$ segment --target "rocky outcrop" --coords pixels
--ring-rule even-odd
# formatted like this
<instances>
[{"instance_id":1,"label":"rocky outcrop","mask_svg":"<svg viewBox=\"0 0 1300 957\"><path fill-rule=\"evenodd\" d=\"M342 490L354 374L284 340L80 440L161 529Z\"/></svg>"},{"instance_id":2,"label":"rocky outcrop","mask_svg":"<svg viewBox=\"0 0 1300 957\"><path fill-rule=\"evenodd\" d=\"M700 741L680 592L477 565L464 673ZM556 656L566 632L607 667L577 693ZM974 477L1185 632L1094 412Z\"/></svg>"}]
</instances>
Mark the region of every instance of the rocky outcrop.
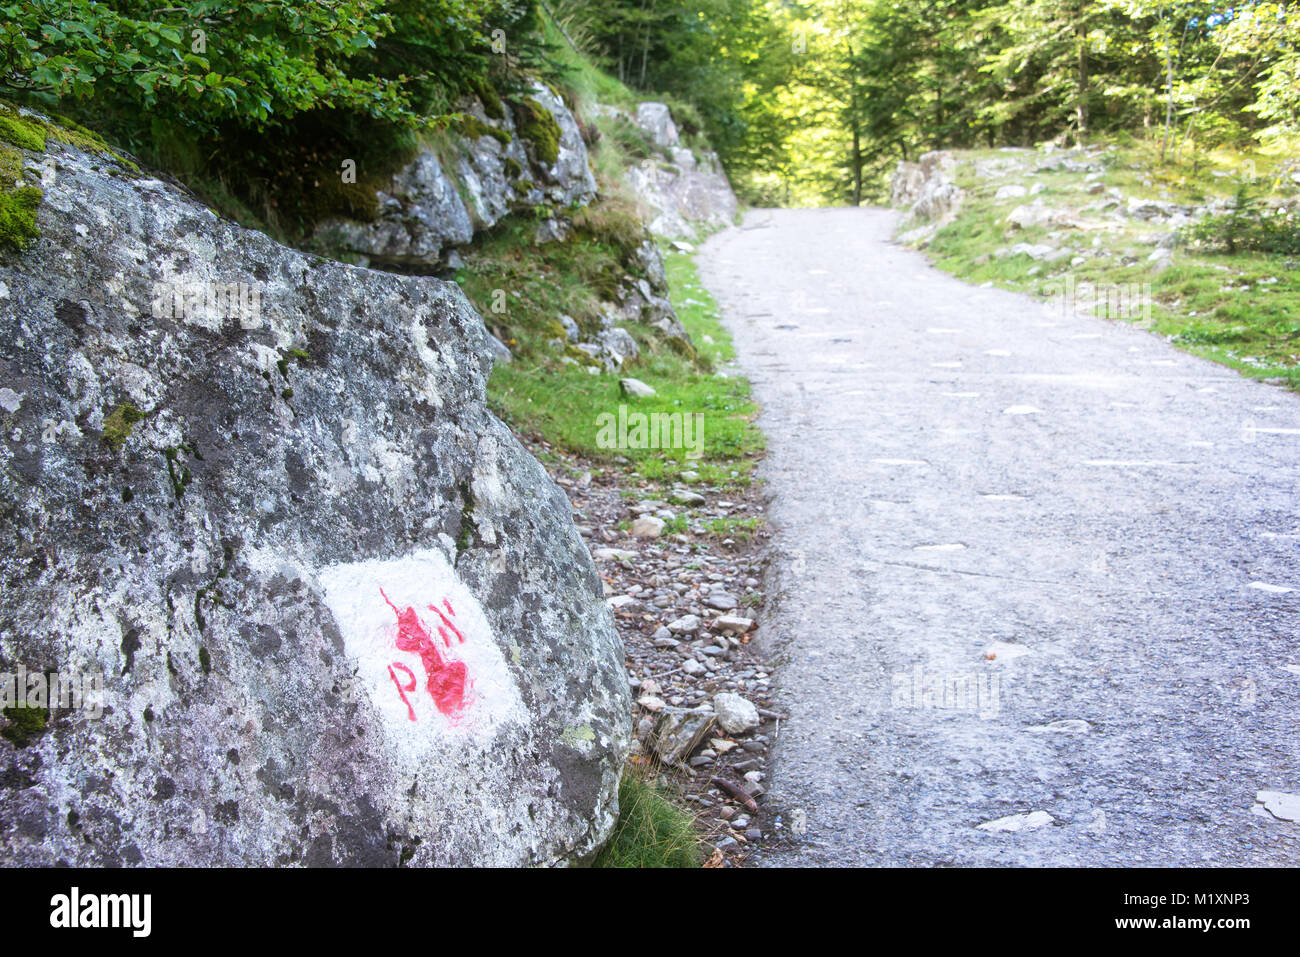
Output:
<instances>
[{"instance_id":1,"label":"rocky outcrop","mask_svg":"<svg viewBox=\"0 0 1300 957\"><path fill-rule=\"evenodd\" d=\"M894 206L905 208L909 219L941 224L952 221L965 198L965 193L951 181L950 174L955 164L953 154L948 151L933 151L920 156L916 164L901 160L891 180L891 201Z\"/></svg>"},{"instance_id":2,"label":"rocky outcrop","mask_svg":"<svg viewBox=\"0 0 1300 957\"><path fill-rule=\"evenodd\" d=\"M900 161L891 179L890 195L892 206L905 210L903 222L911 227L898 237L901 242L925 245L938 230L956 218L966 198L965 192L953 182L950 175L955 165L955 158L950 151L931 151L919 157L917 162Z\"/></svg>"},{"instance_id":3,"label":"rocky outcrop","mask_svg":"<svg viewBox=\"0 0 1300 957\"><path fill-rule=\"evenodd\" d=\"M623 277L616 291L616 301L605 303L596 324L584 334L572 317L561 315L556 318L565 333L565 340L551 339L552 348L563 349L569 344L592 360L590 364L614 373L639 355L640 348L626 326L649 327L671 347L684 354L694 355L695 347L669 299L668 281L664 262L658 247L653 240L646 238L635 251L634 261L625 264L633 270ZM565 355L565 361L576 362L572 355Z\"/></svg>"},{"instance_id":4,"label":"rocky outcrop","mask_svg":"<svg viewBox=\"0 0 1300 957\"><path fill-rule=\"evenodd\" d=\"M672 238L695 238L697 228L714 229L731 225L737 213L737 202L717 155L710 151L694 152L680 143L679 134L668 107L661 103L648 102L639 104L635 122L663 152L663 157L647 159L628 171L628 183L653 212L649 227L656 235Z\"/></svg>"},{"instance_id":5,"label":"rocky outcrop","mask_svg":"<svg viewBox=\"0 0 1300 957\"><path fill-rule=\"evenodd\" d=\"M329 219L317 228L315 239L318 245L333 252L354 257L361 264L406 267L438 264L444 250L472 240L474 231L469 212L457 189L432 150L424 148L412 162L393 177L390 188L378 194L379 213L375 221L366 223L343 219Z\"/></svg>"},{"instance_id":6,"label":"rocky outcrop","mask_svg":"<svg viewBox=\"0 0 1300 957\"><path fill-rule=\"evenodd\" d=\"M489 334L455 284L387 274L307 256L225 222L171 186L51 140L49 154L24 154L44 190L37 243L0 261L0 525L6 546L0 560L0 671L103 676L100 708L6 709L0 723L0 858L13 865L551 864L583 860L600 846L614 825L618 776L628 748L630 705L622 649L566 497L484 405Z\"/></svg>"},{"instance_id":7,"label":"rocky outcrop","mask_svg":"<svg viewBox=\"0 0 1300 957\"><path fill-rule=\"evenodd\" d=\"M533 99L548 111L559 129L555 160L535 157L534 166L546 186L545 193L550 202L563 206L584 205L596 196L597 185L588 161L588 154L578 123L559 95L543 83L536 83L533 88Z\"/></svg>"},{"instance_id":8,"label":"rocky outcrop","mask_svg":"<svg viewBox=\"0 0 1300 957\"><path fill-rule=\"evenodd\" d=\"M477 231L490 228L515 209L549 205L566 208L583 205L595 198L597 188L578 123L562 100L549 86L536 81L527 93L491 117L478 99L467 99L457 108L468 118L454 142L455 157L444 163L430 146L423 147L414 160L392 177L390 188L378 192L379 214L373 223L333 218L319 224L313 238L317 248L369 266L426 271L439 265L454 247L470 243Z\"/></svg>"}]
</instances>

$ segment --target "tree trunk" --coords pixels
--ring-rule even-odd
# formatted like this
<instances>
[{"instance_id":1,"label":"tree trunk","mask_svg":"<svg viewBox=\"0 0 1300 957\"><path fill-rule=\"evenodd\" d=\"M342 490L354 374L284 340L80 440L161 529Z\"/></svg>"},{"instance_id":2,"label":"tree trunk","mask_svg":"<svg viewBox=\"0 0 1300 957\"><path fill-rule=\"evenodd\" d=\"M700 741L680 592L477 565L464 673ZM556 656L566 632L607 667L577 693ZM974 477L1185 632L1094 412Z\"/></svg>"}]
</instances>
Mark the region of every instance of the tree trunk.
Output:
<instances>
[{"instance_id":1,"label":"tree trunk","mask_svg":"<svg viewBox=\"0 0 1300 957\"><path fill-rule=\"evenodd\" d=\"M638 85L640 89L645 89L647 69L648 51L650 43L650 34L651 30L650 17L647 11L648 1L643 0L641 8L644 20L642 56L639 81Z\"/></svg>"},{"instance_id":2,"label":"tree trunk","mask_svg":"<svg viewBox=\"0 0 1300 957\"><path fill-rule=\"evenodd\" d=\"M862 195L862 160L859 128L855 116L853 132L853 169L854 183L853 206L860 206Z\"/></svg>"},{"instance_id":3,"label":"tree trunk","mask_svg":"<svg viewBox=\"0 0 1300 957\"><path fill-rule=\"evenodd\" d=\"M1174 77L1172 35L1172 19L1171 19L1166 39L1167 46L1166 61L1167 85L1167 98L1165 116L1165 126L1160 153L1160 163L1165 163L1166 153L1172 134L1172 128L1174 93Z\"/></svg>"},{"instance_id":4,"label":"tree trunk","mask_svg":"<svg viewBox=\"0 0 1300 957\"><path fill-rule=\"evenodd\" d=\"M1088 73L1087 52L1086 48L1087 40L1086 24L1080 23L1077 28L1077 61L1076 84L1076 146L1085 146L1089 121L1087 101Z\"/></svg>"},{"instance_id":5,"label":"tree trunk","mask_svg":"<svg viewBox=\"0 0 1300 957\"><path fill-rule=\"evenodd\" d=\"M861 202L862 159L858 86L854 66L854 54L851 42L846 42L847 58L846 64L849 80L849 120L852 132L852 152L851 161L853 176L853 206L859 206Z\"/></svg>"}]
</instances>

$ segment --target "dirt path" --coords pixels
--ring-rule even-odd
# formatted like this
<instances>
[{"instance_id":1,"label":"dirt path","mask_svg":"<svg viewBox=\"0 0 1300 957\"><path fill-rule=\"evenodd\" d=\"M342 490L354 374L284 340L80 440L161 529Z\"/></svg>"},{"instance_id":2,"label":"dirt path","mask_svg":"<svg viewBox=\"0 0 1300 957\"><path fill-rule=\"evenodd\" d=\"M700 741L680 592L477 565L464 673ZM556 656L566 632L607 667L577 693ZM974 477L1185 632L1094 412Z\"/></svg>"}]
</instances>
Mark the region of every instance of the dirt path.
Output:
<instances>
[{"instance_id":1,"label":"dirt path","mask_svg":"<svg viewBox=\"0 0 1300 957\"><path fill-rule=\"evenodd\" d=\"M706 244L699 257L704 281L719 299L764 412L775 543L774 599L759 636L779 663L779 705L789 716L777 741L768 801L786 832L807 830L765 854L768 864L1300 864L1300 827L1256 806L1257 791L1300 792L1300 397L1184 354L1140 330L953 280L889 241L894 214L876 209L756 211ZM982 830L980 824L1031 812L1002 825L1019 831ZM1273 811L1300 816L1278 797Z\"/></svg>"}]
</instances>

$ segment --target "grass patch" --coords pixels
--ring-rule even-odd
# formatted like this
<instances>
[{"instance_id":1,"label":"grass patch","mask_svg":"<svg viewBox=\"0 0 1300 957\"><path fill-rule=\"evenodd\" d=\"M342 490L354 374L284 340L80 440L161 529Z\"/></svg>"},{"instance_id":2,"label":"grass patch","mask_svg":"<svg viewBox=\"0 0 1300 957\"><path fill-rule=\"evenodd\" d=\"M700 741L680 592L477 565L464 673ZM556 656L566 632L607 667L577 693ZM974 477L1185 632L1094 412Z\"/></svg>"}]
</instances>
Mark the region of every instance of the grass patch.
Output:
<instances>
[{"instance_id":1,"label":"grass patch","mask_svg":"<svg viewBox=\"0 0 1300 957\"><path fill-rule=\"evenodd\" d=\"M689 257L677 253L667 257L670 297L699 352L687 356L658 330L620 316L615 322L635 337L641 354L616 373L607 372L569 342L559 316L569 315L580 327L579 341L594 341L624 277L641 271L634 254L644 236L635 218L625 209L594 210L575 218L574 234L566 241L534 245L530 223L508 221L467 254L457 279L492 331L513 350L515 361L497 366L488 386L491 408L518 432L539 434L548 441L596 460L628 466L643 478L657 479L693 469L702 481L726 485L745 484L764 440L752 421L757 412L746 379L716 374L713 364L731 357L731 343L717 317L717 308L698 281ZM701 414L702 456L692 459L686 449L608 449L599 447L600 415L618 415L621 404L633 413ZM634 399L623 396L617 380L634 375L657 390L653 397Z\"/></svg>"},{"instance_id":2,"label":"grass patch","mask_svg":"<svg viewBox=\"0 0 1300 957\"><path fill-rule=\"evenodd\" d=\"M702 844L695 830L692 816L673 802L668 791L650 780L648 772L630 763L625 770L619 788L619 818L611 838L595 859L592 866L602 868L692 868L701 866L704 857Z\"/></svg>"},{"instance_id":3,"label":"grass patch","mask_svg":"<svg viewBox=\"0 0 1300 957\"><path fill-rule=\"evenodd\" d=\"M1249 376L1300 389L1300 264L1294 256L1242 250L1227 253L1196 242L1196 229L1178 229L1171 264L1160 268L1150 261L1154 239L1175 229L1170 225L1133 219L1106 219L1109 190L1118 189L1125 196L1191 205L1236 197L1244 174L1272 201L1297 202L1297 187L1274 173L1276 158L1227 152L1199 154L1183 162L1161 162L1150 143L1133 141L1112 144L1099 160L1104 167L1091 192L1082 172L1031 172L1041 155L1019 154L1032 170L991 181L975 174L974 163L999 157L996 152L960 154L955 179L968 189L968 200L957 220L937 232L927 248L938 267L968 281L1036 295L1060 295L1064 283L1097 297L1096 315L1141 325L1190 353L1227 365ZM1037 197L1048 207L1075 211L1082 220L1104 223L1105 228L1076 229L1050 225L1014 230L1004 221L1010 210L1035 198L994 199L997 186L1009 182L1044 185ZM999 258L993 253L1017 243L1048 244L1068 253L1051 263L1020 255ZM1105 303L1107 290L1139 288L1142 308L1117 311Z\"/></svg>"},{"instance_id":4,"label":"grass patch","mask_svg":"<svg viewBox=\"0 0 1300 957\"><path fill-rule=\"evenodd\" d=\"M748 543L763 525L765 521L760 517L743 518L721 517L705 521L703 525L707 532L720 538L731 538L737 542Z\"/></svg>"}]
</instances>

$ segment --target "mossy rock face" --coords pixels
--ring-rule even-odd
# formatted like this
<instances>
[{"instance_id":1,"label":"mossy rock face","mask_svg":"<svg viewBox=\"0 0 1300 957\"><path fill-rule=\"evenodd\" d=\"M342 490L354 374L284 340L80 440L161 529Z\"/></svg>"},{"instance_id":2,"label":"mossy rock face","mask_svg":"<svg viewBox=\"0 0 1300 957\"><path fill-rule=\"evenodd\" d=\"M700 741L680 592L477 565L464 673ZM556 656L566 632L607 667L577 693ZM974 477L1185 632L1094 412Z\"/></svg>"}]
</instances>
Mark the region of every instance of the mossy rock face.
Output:
<instances>
[{"instance_id":1,"label":"mossy rock face","mask_svg":"<svg viewBox=\"0 0 1300 957\"><path fill-rule=\"evenodd\" d=\"M4 104L0 104L0 140L23 149L39 152L44 152L46 145L46 135L44 125L29 117L20 116L16 111Z\"/></svg>"},{"instance_id":2,"label":"mossy rock face","mask_svg":"<svg viewBox=\"0 0 1300 957\"><path fill-rule=\"evenodd\" d=\"M586 366L601 367L601 361L586 351L571 344L567 344L564 349L564 355L574 360L581 365Z\"/></svg>"},{"instance_id":3,"label":"mossy rock face","mask_svg":"<svg viewBox=\"0 0 1300 957\"><path fill-rule=\"evenodd\" d=\"M57 124L35 115L23 115L9 103L0 102L0 249L21 250L40 235L36 222L36 213L43 199L43 193L39 188L24 182L22 150L44 153L49 139L111 158L133 171L138 172L138 166L111 149L100 136L60 116Z\"/></svg>"},{"instance_id":4,"label":"mossy rock face","mask_svg":"<svg viewBox=\"0 0 1300 957\"><path fill-rule=\"evenodd\" d=\"M21 250L40 235L36 224L36 213L43 198L41 190L33 186L21 186L11 189L0 186L0 247Z\"/></svg>"},{"instance_id":5,"label":"mossy rock face","mask_svg":"<svg viewBox=\"0 0 1300 957\"><path fill-rule=\"evenodd\" d=\"M486 136L494 138L504 147L512 141L512 136L508 131L491 126L479 120L472 115L465 115L459 124L460 130L465 136L476 139Z\"/></svg>"},{"instance_id":6,"label":"mossy rock face","mask_svg":"<svg viewBox=\"0 0 1300 957\"><path fill-rule=\"evenodd\" d=\"M23 155L19 148L43 153L45 146L45 127L32 119L21 116L6 104L0 103L0 248L20 250L39 235L35 219L43 195L40 189L25 183Z\"/></svg>"},{"instance_id":7,"label":"mossy rock face","mask_svg":"<svg viewBox=\"0 0 1300 957\"><path fill-rule=\"evenodd\" d=\"M512 157L505 157L505 170L508 178L514 180L521 176L523 171L520 163Z\"/></svg>"},{"instance_id":8,"label":"mossy rock face","mask_svg":"<svg viewBox=\"0 0 1300 957\"><path fill-rule=\"evenodd\" d=\"M559 155L560 127L550 112L536 100L532 98L524 98L513 103L517 128L521 137L530 143L537 160L549 166L556 162Z\"/></svg>"},{"instance_id":9,"label":"mossy rock face","mask_svg":"<svg viewBox=\"0 0 1300 957\"><path fill-rule=\"evenodd\" d=\"M44 153L49 139L113 159L134 172L140 171L138 165L123 156L107 144L103 137L66 117L54 116L52 120L33 115L22 115L11 104L0 102L0 140L13 146Z\"/></svg>"},{"instance_id":10,"label":"mossy rock face","mask_svg":"<svg viewBox=\"0 0 1300 957\"><path fill-rule=\"evenodd\" d=\"M490 119L504 120L506 115L504 104L500 97L489 83L483 79L475 79L471 84L473 91L483 105L485 113Z\"/></svg>"},{"instance_id":11,"label":"mossy rock face","mask_svg":"<svg viewBox=\"0 0 1300 957\"><path fill-rule=\"evenodd\" d=\"M389 186L391 176L359 175L356 183L345 183L340 176L326 176L321 179L314 194L306 194L312 201L302 209L304 221L315 223L333 216L341 216L360 222L375 222L379 217L379 191Z\"/></svg>"}]
</instances>

